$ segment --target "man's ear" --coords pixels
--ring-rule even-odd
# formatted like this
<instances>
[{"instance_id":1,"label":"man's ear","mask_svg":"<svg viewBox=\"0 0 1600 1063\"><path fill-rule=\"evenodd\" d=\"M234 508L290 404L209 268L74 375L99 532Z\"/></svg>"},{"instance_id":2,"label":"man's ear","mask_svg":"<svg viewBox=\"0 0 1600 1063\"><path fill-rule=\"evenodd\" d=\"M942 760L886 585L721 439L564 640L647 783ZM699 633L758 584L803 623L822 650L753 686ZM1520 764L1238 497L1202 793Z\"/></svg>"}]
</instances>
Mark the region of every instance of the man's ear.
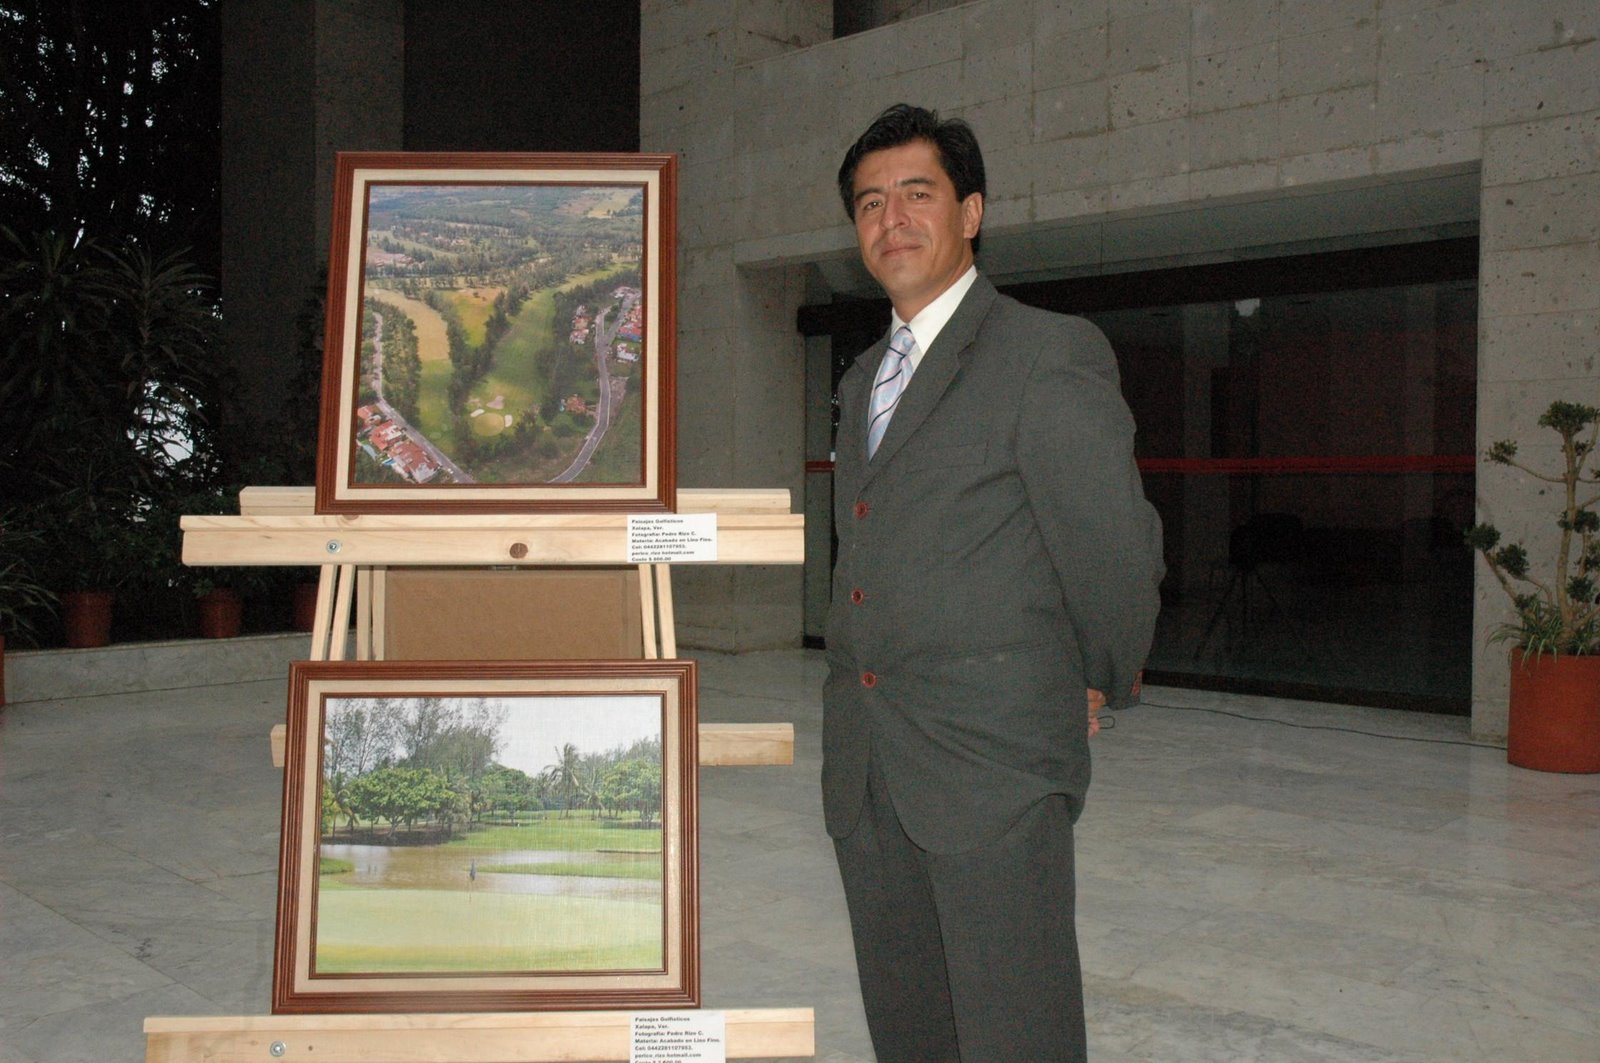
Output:
<instances>
[{"instance_id":1,"label":"man's ear","mask_svg":"<svg viewBox=\"0 0 1600 1063\"><path fill-rule=\"evenodd\" d=\"M972 192L961 202L961 209L963 217L963 237L969 240L977 236L980 229L984 206L983 201L983 194L979 192Z\"/></svg>"}]
</instances>

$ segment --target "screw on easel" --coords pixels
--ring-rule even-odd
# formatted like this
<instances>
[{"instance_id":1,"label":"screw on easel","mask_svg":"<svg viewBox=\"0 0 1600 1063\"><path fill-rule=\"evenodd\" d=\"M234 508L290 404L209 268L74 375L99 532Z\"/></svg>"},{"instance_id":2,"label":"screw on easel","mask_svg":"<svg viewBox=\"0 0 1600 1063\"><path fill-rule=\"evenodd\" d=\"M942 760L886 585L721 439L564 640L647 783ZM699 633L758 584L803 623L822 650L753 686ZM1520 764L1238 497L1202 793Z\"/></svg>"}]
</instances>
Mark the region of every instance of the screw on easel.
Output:
<instances>
[{"instance_id":1,"label":"screw on easel","mask_svg":"<svg viewBox=\"0 0 1600 1063\"><path fill-rule=\"evenodd\" d=\"M287 1053L287 1045L282 1041L274 1041L269 1047L269 1054L274 1058L283 1058Z\"/></svg>"},{"instance_id":2,"label":"screw on easel","mask_svg":"<svg viewBox=\"0 0 1600 1063\"><path fill-rule=\"evenodd\" d=\"M330 554L337 554L341 549L341 545L340 541L335 539L327 541L325 549Z\"/></svg>"}]
</instances>

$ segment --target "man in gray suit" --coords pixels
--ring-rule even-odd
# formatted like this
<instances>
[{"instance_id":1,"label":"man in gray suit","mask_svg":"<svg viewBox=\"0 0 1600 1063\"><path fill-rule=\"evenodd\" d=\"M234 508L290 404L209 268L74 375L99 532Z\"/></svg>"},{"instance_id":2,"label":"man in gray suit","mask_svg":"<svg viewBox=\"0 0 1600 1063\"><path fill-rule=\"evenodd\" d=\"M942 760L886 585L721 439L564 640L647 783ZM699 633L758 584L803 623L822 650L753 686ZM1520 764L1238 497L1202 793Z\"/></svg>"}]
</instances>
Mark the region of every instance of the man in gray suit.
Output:
<instances>
[{"instance_id":1,"label":"man in gray suit","mask_svg":"<svg viewBox=\"0 0 1600 1063\"><path fill-rule=\"evenodd\" d=\"M1097 689L1113 709L1130 703L1152 636L1162 572L1159 519L1144 497L1133 457L1134 429L1107 340L1087 321L1028 308L1002 295L973 267L986 192L982 156L970 127L900 104L884 112L850 149L839 172L840 191L867 267L889 296L894 310L889 335L862 355L841 381L835 480L838 557L827 637L829 672L825 690L823 796L847 897L869 1027L881 1063L1082 1060L1086 1052L1074 917L1073 829L1090 779L1085 703Z\"/></svg>"}]
</instances>

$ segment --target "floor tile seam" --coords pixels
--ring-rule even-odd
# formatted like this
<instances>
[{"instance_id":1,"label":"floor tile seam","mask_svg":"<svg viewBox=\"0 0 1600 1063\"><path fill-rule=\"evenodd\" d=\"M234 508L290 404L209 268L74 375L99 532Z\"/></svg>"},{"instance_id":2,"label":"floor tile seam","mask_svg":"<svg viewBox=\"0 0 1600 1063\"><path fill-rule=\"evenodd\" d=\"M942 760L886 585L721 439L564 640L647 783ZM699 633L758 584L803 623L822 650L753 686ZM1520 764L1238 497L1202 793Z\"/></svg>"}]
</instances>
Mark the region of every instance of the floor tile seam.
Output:
<instances>
[{"instance_id":1,"label":"floor tile seam","mask_svg":"<svg viewBox=\"0 0 1600 1063\"><path fill-rule=\"evenodd\" d=\"M88 835L91 839L127 856L140 861L185 883L205 889L223 899L234 900L225 894L211 887L212 883L231 881L271 874L276 875L278 871L276 859L271 867L253 871L230 874L211 868L213 874L208 878L201 879L193 877L182 870L111 839L98 835Z\"/></svg>"},{"instance_id":2,"label":"floor tile seam","mask_svg":"<svg viewBox=\"0 0 1600 1063\"><path fill-rule=\"evenodd\" d=\"M1321 722L1280 718L1263 715L1247 715L1213 707L1150 705L1133 710L1179 714L1190 712L1202 713L1222 717L1215 727L1208 728L1194 737L1220 743L1226 741L1219 729L1229 724L1247 724L1264 725L1307 732L1301 739L1306 742L1357 739L1440 747L1435 755L1440 756L1460 750L1464 752L1483 751L1504 755L1504 744L1477 742L1461 737L1427 734L1407 734L1394 731L1385 732L1357 726L1336 726ZM1357 757L1357 750L1351 745L1350 756ZM1395 759L1403 759L1402 754L1395 749Z\"/></svg>"},{"instance_id":3,"label":"floor tile seam","mask_svg":"<svg viewBox=\"0 0 1600 1063\"><path fill-rule=\"evenodd\" d=\"M1256 1025L1265 1024L1271 1026L1275 1033L1288 1029L1309 1039L1334 1040L1340 1043L1369 1049L1388 1060L1419 1060L1423 1057L1412 1054L1396 1055L1394 1049L1365 1040L1359 1040L1318 1027L1309 1027L1300 1022L1281 1016L1246 1010L1238 1006L1209 1004L1203 1000L1179 994L1164 986L1133 981L1131 977L1112 979L1085 978L1085 990L1091 1006L1101 984L1114 990L1132 988L1141 996L1152 995L1159 999L1153 1002L1147 999L1123 999L1131 994L1113 992L1109 994L1124 1013L1148 1015L1152 1007L1165 1001L1165 1011L1178 1011L1210 1025L1216 1020L1231 1017L1247 1019ZM1128 1047L1132 1052L1138 1045L1159 1042L1162 1035L1158 1032L1146 1035ZM1090 1021L1092 1031L1095 1016L1091 1010Z\"/></svg>"},{"instance_id":4,"label":"floor tile seam","mask_svg":"<svg viewBox=\"0 0 1600 1063\"><path fill-rule=\"evenodd\" d=\"M1580 874L1593 867L1592 859L1545 850L1527 849L1487 840L1455 840L1435 835L1458 821L1454 820L1442 825L1414 830L1375 823L1362 828L1362 833L1388 840L1381 850L1405 852L1412 859L1386 860L1381 866L1400 871L1433 872L1448 871L1463 875L1476 872L1469 864L1496 859L1515 870L1520 868L1531 855L1561 865L1564 874ZM1288 833L1289 824L1282 824L1265 832L1202 828L1184 832L1185 837L1198 834L1236 846L1293 845L1296 837ZM1321 841L1312 848L1311 854L1344 861L1375 848L1368 839L1344 838L1345 846L1333 846ZM1479 872L1480 877L1495 880L1511 887L1547 889L1551 882L1529 882L1526 878ZM1258 809L1270 815L1315 820L1346 827L1349 823L1317 816L1300 817L1280 809Z\"/></svg>"},{"instance_id":5,"label":"floor tile seam","mask_svg":"<svg viewBox=\"0 0 1600 1063\"><path fill-rule=\"evenodd\" d=\"M95 947L103 947L117 953L143 970L161 980L159 984L142 986L129 992L118 993L98 1000L80 1002L68 1007L36 1012L34 1022L90 1007L104 1007L142 994L172 987L183 983L131 952L126 948L90 927L79 923L52 908L52 912L95 940ZM127 976L122 974L121 980L126 980ZM62 950L58 949L54 953L59 955Z\"/></svg>"},{"instance_id":6,"label":"floor tile seam","mask_svg":"<svg viewBox=\"0 0 1600 1063\"><path fill-rule=\"evenodd\" d=\"M0 716L11 707L55 703L73 703L99 698L122 698L161 693L209 689L219 687L239 687L259 683L286 683L288 671L286 666L283 677L267 677L256 679L229 678L210 682L186 683L172 685L140 687L123 690L88 692L22 700L8 697L6 705L0 709Z\"/></svg>"},{"instance_id":7,"label":"floor tile seam","mask_svg":"<svg viewBox=\"0 0 1600 1063\"><path fill-rule=\"evenodd\" d=\"M1169 708L1230 713L1275 713L1283 717L1300 717L1314 722L1325 718L1326 713L1335 712L1374 722L1389 721L1408 726L1432 730L1466 730L1468 717L1417 713L1336 702L1313 701L1229 692L1208 692L1176 687L1152 687L1146 687L1141 701L1131 708ZM1181 700L1190 704L1171 704ZM1278 723L1277 717L1266 717Z\"/></svg>"},{"instance_id":8,"label":"floor tile seam","mask_svg":"<svg viewBox=\"0 0 1600 1063\"><path fill-rule=\"evenodd\" d=\"M1263 1000L1258 996L1251 999L1264 1010L1247 1010L1231 1005L1208 1007L1198 999L1177 994L1165 984L1140 979L1141 971L1147 979L1162 969L1159 962L1140 963L1128 973L1124 980L1145 990L1165 994L1212 1013L1247 1015L1275 1025L1283 1025L1353 1044L1359 1044L1382 1053L1384 1059L1421 1059L1415 1052L1388 1041L1359 1040L1339 1031L1338 1025L1324 1021L1316 1028L1307 1028L1292 1020L1287 1013L1300 1010L1299 1005L1285 997ZM1275 969L1290 974L1309 974L1315 979L1359 986L1392 1002L1386 1020L1397 1024L1402 1014L1420 1014L1432 1001L1458 1008L1450 1002L1452 996L1433 990L1422 992L1398 987L1348 973L1336 972L1323 968L1305 969L1303 965L1291 964L1221 945L1205 943L1204 947L1237 958L1240 966L1258 973ZM1192 942L1180 956L1185 959L1194 959L1195 947ZM1515 1017L1490 1011L1497 1021ZM1326 1009L1318 1008L1319 1017L1328 1015ZM1414 1002L1408 1005L1395 998L1404 998ZM1293 982L1285 980L1280 986L1288 987Z\"/></svg>"},{"instance_id":9,"label":"floor tile seam","mask_svg":"<svg viewBox=\"0 0 1600 1063\"><path fill-rule=\"evenodd\" d=\"M1458 982L1450 986L1450 995L1459 1009L1464 1003L1459 999L1465 991L1474 997L1473 1010L1501 1019L1522 1023L1532 1023L1545 1028L1579 1037L1591 1038L1600 1037L1600 1020L1584 1029L1561 1021L1546 1014L1533 1015L1502 987L1491 984L1464 985ZM1399 989L1428 998L1437 998L1443 995L1439 987L1426 987L1426 992ZM1396 977L1402 977L1411 970L1428 962L1426 957L1418 959L1398 973ZM1583 1002L1575 1001L1570 1005L1557 1005L1562 1012L1578 1013ZM1551 1003L1551 998L1543 994L1528 993L1540 1003Z\"/></svg>"},{"instance_id":10,"label":"floor tile seam","mask_svg":"<svg viewBox=\"0 0 1600 1063\"><path fill-rule=\"evenodd\" d=\"M179 882L205 890L217 898L239 907L242 912L248 912L250 908L226 893L210 887L209 882L234 881L241 878L277 874L277 867L236 876L222 875L209 880L195 880L136 851L94 834L83 834L84 839L121 854ZM97 909L77 908L78 916L44 899L12 875L0 870L0 883L14 889L25 897L102 942L127 953L126 949L115 941L98 932L90 925L81 921L81 917L91 914L114 914ZM58 886L49 882L37 884L34 889L44 891L44 896L58 896ZM236 920L241 925L245 925L259 918L243 915ZM140 960L137 956L129 953L131 959ZM174 921L181 921L181 917L173 916Z\"/></svg>"}]
</instances>

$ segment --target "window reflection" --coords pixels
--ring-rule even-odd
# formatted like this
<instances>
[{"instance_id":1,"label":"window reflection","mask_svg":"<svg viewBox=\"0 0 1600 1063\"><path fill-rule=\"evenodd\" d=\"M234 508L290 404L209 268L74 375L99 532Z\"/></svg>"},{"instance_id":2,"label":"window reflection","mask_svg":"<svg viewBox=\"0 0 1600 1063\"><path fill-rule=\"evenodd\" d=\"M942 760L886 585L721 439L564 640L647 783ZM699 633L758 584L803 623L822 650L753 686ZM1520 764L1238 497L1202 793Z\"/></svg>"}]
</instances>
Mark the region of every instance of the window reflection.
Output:
<instances>
[{"instance_id":1,"label":"window reflection","mask_svg":"<svg viewBox=\"0 0 1600 1063\"><path fill-rule=\"evenodd\" d=\"M1470 700L1472 559L1460 536L1472 519L1477 292L1468 280L1090 312L1117 350L1126 395L1136 417L1147 492L1164 517L1169 574L1163 588L1164 608L1150 670L1166 680L1466 713Z\"/></svg>"}]
</instances>

